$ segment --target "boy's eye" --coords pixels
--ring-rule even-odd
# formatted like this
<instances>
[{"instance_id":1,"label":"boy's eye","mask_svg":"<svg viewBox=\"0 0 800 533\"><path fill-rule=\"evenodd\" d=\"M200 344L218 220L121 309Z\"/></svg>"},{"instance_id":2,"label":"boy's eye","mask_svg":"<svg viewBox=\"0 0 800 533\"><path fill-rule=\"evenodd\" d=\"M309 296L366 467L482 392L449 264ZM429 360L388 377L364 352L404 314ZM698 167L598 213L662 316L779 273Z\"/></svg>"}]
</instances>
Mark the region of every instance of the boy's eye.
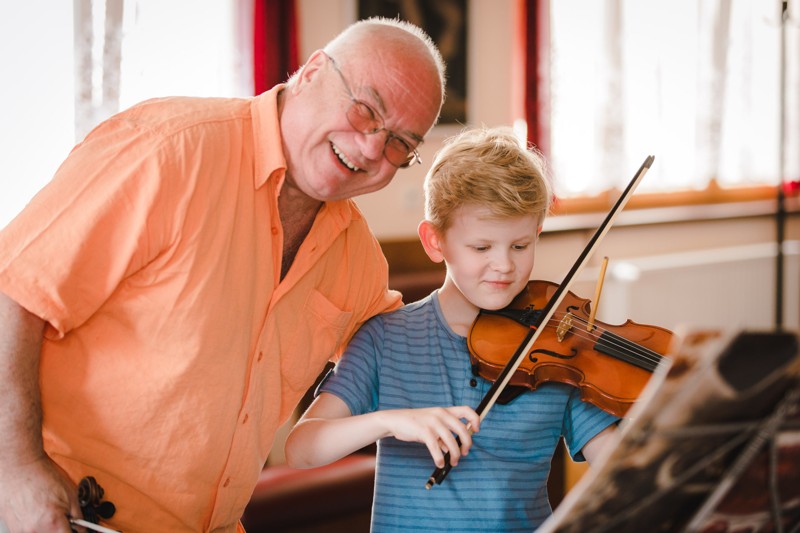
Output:
<instances>
[{"instance_id":1,"label":"boy's eye","mask_svg":"<svg viewBox=\"0 0 800 533\"><path fill-rule=\"evenodd\" d=\"M473 246L473 248L475 251L482 252L489 250L489 246L483 245L475 245L477 246Z\"/></svg>"},{"instance_id":2,"label":"boy's eye","mask_svg":"<svg viewBox=\"0 0 800 533\"><path fill-rule=\"evenodd\" d=\"M527 244L517 244L512 246L512 248L515 250L521 251L527 249L529 245Z\"/></svg>"}]
</instances>

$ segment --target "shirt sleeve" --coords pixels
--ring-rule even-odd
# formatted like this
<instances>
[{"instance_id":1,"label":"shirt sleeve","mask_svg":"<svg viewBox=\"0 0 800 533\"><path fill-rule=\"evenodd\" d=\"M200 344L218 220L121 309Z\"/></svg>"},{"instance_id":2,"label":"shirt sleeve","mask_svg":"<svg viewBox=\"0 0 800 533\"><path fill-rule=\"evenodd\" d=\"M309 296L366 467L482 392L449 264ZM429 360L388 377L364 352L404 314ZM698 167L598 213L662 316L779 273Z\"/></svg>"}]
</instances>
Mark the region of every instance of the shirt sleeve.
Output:
<instances>
[{"instance_id":1,"label":"shirt sleeve","mask_svg":"<svg viewBox=\"0 0 800 533\"><path fill-rule=\"evenodd\" d=\"M170 239L174 228L167 222L177 209L164 208L165 190L171 186L160 178L164 175L178 175L168 155L170 150L162 145L155 134L122 120L110 120L97 127L85 141L75 147L53 178L0 234L0 289L25 308L48 322L47 336L57 338L82 323L119 287L121 280L153 259Z\"/></svg>"},{"instance_id":2,"label":"shirt sleeve","mask_svg":"<svg viewBox=\"0 0 800 533\"><path fill-rule=\"evenodd\" d=\"M345 402L353 416L368 413L376 410L379 402L379 358L384 338L381 317L375 317L367 322L357 331L336 365L329 373L318 388L317 393L325 392L334 394Z\"/></svg>"},{"instance_id":3,"label":"shirt sleeve","mask_svg":"<svg viewBox=\"0 0 800 533\"><path fill-rule=\"evenodd\" d=\"M606 412L592 404L581 400L579 388L572 388L565 412L562 432L572 459L577 462L585 461L582 451L583 447L594 437L609 426L619 421L618 417Z\"/></svg>"}]
</instances>

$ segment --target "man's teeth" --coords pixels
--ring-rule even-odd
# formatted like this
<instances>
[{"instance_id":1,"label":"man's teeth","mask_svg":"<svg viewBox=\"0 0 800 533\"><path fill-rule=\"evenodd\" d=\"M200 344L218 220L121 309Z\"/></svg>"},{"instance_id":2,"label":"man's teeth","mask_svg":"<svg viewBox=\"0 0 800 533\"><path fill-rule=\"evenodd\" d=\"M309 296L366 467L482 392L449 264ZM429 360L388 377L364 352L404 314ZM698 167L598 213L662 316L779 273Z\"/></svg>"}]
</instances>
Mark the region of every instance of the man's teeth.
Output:
<instances>
[{"instance_id":1,"label":"man's teeth","mask_svg":"<svg viewBox=\"0 0 800 533\"><path fill-rule=\"evenodd\" d=\"M347 158L343 153L339 151L338 147L335 144L331 143L332 148L334 152L342 163L346 165L350 170L355 171L360 171L361 169L356 166L351 162Z\"/></svg>"}]
</instances>

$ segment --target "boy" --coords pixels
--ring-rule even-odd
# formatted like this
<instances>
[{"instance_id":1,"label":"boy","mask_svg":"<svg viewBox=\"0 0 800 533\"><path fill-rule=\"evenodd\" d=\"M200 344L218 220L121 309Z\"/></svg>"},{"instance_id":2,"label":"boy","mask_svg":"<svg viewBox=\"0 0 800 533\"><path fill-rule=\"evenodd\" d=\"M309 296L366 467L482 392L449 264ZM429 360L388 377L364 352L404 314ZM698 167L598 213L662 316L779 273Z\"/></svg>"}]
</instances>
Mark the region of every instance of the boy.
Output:
<instances>
[{"instance_id":1,"label":"boy","mask_svg":"<svg viewBox=\"0 0 800 533\"><path fill-rule=\"evenodd\" d=\"M427 255L435 262L445 261L447 272L443 286L427 297L393 312L376 317L362 326L338 364L318 389L318 396L291 433L285 447L289 465L304 468L326 464L379 440L372 531L422 530L429 531L533 531L550 513L546 484L551 458L561 435L576 460L596 457L617 418L581 401L577 389L559 383L544 384L504 405L495 405L481 425L472 407L478 404L492 383L472 374L466 336L480 309L505 308L527 285L534 263L535 247L551 195L541 158L521 144L508 128L467 130L448 141L438 154L425 180L426 217L417 230ZM424 485L434 466L444 466L443 451L449 452L452 464L462 463L441 484L426 492ZM467 424L478 434L471 438Z\"/></svg>"}]
</instances>

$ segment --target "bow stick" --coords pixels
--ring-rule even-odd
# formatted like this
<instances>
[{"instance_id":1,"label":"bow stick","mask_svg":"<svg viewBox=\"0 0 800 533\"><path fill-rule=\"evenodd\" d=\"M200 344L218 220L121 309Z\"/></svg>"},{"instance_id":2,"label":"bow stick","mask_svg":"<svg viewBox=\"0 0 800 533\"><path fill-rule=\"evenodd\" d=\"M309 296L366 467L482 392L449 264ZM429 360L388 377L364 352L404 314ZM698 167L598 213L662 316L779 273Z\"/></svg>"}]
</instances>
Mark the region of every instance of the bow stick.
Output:
<instances>
[{"instance_id":1,"label":"bow stick","mask_svg":"<svg viewBox=\"0 0 800 533\"><path fill-rule=\"evenodd\" d=\"M111 529L82 519L70 518L69 519L70 524L79 526L102 533L123 533L117 530Z\"/></svg>"},{"instance_id":2,"label":"bow stick","mask_svg":"<svg viewBox=\"0 0 800 533\"><path fill-rule=\"evenodd\" d=\"M483 420L502 392L521 363L524 357L531 349L543 329L538 326L542 324L547 324L566 295L577 274L582 270L596 247L608 231L619 212L623 209L633 192L642 180L654 160L654 156L650 155L645 160L597 230L562 282L547 303L536 321L532 324L525 337L516 351L475 410L479 417L479 421ZM436 469L426 483L426 489L430 489L435 484L441 484L452 467L449 461L449 451L445 455L445 467Z\"/></svg>"}]
</instances>

